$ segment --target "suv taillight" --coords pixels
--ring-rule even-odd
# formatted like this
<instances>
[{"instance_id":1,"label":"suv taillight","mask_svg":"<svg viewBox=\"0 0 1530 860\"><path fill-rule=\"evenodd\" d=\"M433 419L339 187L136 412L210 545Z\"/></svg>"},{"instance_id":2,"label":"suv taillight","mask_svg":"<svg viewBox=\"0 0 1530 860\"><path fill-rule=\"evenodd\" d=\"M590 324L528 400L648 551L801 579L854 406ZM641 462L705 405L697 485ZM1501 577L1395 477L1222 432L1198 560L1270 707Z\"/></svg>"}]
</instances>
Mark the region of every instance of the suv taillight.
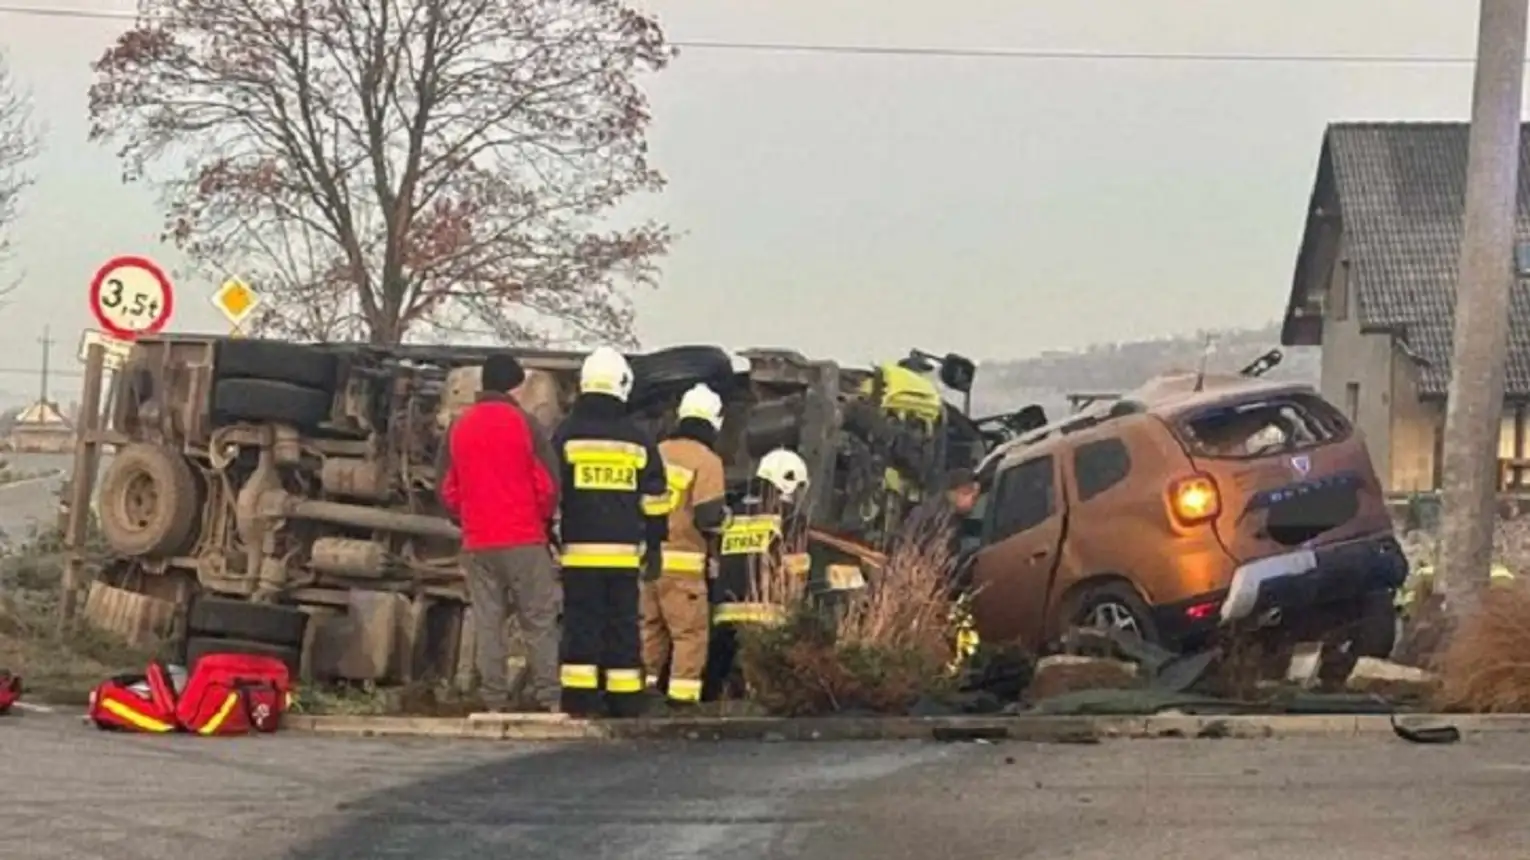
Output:
<instances>
[{"instance_id":1,"label":"suv taillight","mask_svg":"<svg viewBox=\"0 0 1530 860\"><path fill-rule=\"evenodd\" d=\"M1214 519L1220 512L1220 494L1215 482L1209 475L1197 474L1173 482L1169 488L1169 502L1171 510L1178 521L1186 525L1193 525Z\"/></svg>"}]
</instances>

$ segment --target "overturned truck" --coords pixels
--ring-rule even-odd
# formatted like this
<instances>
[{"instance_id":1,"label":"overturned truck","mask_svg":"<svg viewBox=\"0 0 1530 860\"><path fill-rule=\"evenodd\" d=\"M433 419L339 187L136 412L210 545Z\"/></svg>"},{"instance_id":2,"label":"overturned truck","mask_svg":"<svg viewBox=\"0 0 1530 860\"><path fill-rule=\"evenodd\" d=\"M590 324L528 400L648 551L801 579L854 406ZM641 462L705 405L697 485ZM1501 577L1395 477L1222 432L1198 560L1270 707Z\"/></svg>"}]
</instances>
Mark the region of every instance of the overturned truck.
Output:
<instances>
[{"instance_id":1,"label":"overturned truck","mask_svg":"<svg viewBox=\"0 0 1530 860\"><path fill-rule=\"evenodd\" d=\"M116 450L94 489L94 506L107 553L91 589L126 597L184 649L186 661L211 651L263 652L286 660L305 677L401 682L454 676L471 649L467 594L457 562L459 532L437 501L435 466L445 427L476 395L485 348L313 344L177 335L141 340L112 379L101 420L82 425L77 459L87 480L103 445ZM656 436L671 427L679 395L699 381L715 387L726 401L722 450L731 481L743 481L761 453L783 444L803 454L814 474L810 508L817 532L877 548L891 539L907 512L948 468L974 464L1014 420L976 422L944 400L934 377L959 394L970 391L975 367L966 358L915 352L898 363L856 370L784 351L756 350L734 354L711 346L685 346L630 357L636 379L630 409ZM517 394L534 418L550 429L576 397L580 353L518 350L529 377ZM87 394L102 373L99 353L87 368ZM92 498L90 486L72 488L76 501ZM88 607L111 603L92 594ZM81 528L65 537L81 544Z\"/></svg>"}]
</instances>

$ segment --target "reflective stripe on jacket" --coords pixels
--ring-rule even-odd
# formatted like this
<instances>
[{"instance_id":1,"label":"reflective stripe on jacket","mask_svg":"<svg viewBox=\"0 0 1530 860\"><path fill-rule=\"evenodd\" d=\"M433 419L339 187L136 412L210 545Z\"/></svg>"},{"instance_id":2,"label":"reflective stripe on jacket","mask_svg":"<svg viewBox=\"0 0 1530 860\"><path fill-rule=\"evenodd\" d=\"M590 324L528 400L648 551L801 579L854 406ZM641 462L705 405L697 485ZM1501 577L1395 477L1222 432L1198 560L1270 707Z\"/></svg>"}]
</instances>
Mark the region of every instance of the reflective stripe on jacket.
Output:
<instances>
[{"instance_id":1,"label":"reflective stripe on jacket","mask_svg":"<svg viewBox=\"0 0 1530 860\"><path fill-rule=\"evenodd\" d=\"M699 505L722 500L725 492L724 466L720 457L710 448L695 439L676 437L661 441L658 448L665 464L667 493L666 508L668 536L663 544L662 569L668 573L699 575L706 571L707 540L695 523L695 509Z\"/></svg>"},{"instance_id":2,"label":"reflective stripe on jacket","mask_svg":"<svg viewBox=\"0 0 1530 860\"><path fill-rule=\"evenodd\" d=\"M625 414L625 406L613 398L588 395L582 396L554 435L553 447L560 461L562 489L559 532L565 551L576 545L617 545L634 550L644 544L651 534L650 517L644 513L644 502L665 495L667 487L662 460L653 441Z\"/></svg>"}]
</instances>

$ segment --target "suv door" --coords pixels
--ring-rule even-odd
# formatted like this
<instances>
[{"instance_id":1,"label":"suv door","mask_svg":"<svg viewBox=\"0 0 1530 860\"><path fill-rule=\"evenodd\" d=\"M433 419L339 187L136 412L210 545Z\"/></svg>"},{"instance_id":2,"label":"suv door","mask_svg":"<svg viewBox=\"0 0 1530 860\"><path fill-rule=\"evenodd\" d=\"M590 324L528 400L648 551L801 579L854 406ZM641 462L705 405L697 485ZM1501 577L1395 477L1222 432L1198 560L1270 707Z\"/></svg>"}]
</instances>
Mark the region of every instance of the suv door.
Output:
<instances>
[{"instance_id":1,"label":"suv door","mask_svg":"<svg viewBox=\"0 0 1530 860\"><path fill-rule=\"evenodd\" d=\"M986 500L982 545L973 558L972 574L974 587L973 618L983 641L1018 641L1033 649L1039 647L1044 634L1048 590L1055 569L1063 535L1065 507L1059 489L1062 483L1057 459L1049 453L1003 467L994 479L994 487Z\"/></svg>"}]
</instances>

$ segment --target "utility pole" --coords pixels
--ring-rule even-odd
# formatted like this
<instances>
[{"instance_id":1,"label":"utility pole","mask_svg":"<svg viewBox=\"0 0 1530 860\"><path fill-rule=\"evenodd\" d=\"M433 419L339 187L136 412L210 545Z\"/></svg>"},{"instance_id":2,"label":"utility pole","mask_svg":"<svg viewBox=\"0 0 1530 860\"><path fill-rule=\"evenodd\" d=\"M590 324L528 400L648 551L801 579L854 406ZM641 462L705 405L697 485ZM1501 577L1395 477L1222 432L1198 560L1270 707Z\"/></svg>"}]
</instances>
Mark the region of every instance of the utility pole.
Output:
<instances>
[{"instance_id":1,"label":"utility pole","mask_svg":"<svg viewBox=\"0 0 1530 860\"><path fill-rule=\"evenodd\" d=\"M48 404L49 384L49 364L51 349L54 342L50 337L50 327L45 326L42 337L37 341L43 348L40 379L40 395L39 402L44 405Z\"/></svg>"},{"instance_id":2,"label":"utility pole","mask_svg":"<svg viewBox=\"0 0 1530 860\"><path fill-rule=\"evenodd\" d=\"M1443 444L1443 503L1440 554L1441 579L1451 618L1458 621L1475 611L1489 574L1496 509L1497 476L1496 457L1502 416L1511 290L1515 283L1514 254L1523 81L1525 72L1528 0L1481 0L1462 232L1455 303L1452 367Z\"/></svg>"}]
</instances>

